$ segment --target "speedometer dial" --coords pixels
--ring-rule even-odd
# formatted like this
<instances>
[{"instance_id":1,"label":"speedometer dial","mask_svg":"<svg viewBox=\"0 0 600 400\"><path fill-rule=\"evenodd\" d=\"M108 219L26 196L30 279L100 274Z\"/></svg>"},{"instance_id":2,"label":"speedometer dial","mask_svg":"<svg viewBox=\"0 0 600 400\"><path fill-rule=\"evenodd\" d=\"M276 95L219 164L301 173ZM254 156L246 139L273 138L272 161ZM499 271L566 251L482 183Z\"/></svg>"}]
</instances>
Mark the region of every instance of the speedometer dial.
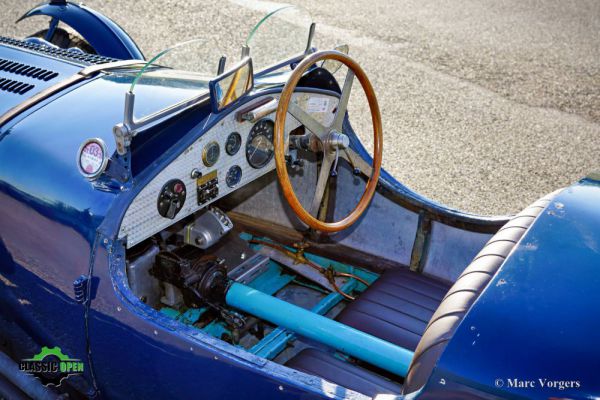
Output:
<instances>
[{"instance_id":1,"label":"speedometer dial","mask_svg":"<svg viewBox=\"0 0 600 400\"><path fill-rule=\"evenodd\" d=\"M246 155L248 163L254 168L262 168L273 158L274 152L273 140L274 130L274 122L268 119L263 119L255 124L249 133L246 145Z\"/></svg>"}]
</instances>

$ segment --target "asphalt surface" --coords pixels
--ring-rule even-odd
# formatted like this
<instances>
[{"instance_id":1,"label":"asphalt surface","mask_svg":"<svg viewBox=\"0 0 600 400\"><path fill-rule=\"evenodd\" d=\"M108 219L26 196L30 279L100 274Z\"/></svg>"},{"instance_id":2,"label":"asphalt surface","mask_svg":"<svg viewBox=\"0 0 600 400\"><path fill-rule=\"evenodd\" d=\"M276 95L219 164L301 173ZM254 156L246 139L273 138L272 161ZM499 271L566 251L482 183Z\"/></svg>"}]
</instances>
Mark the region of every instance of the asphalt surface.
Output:
<instances>
[{"instance_id":1,"label":"asphalt surface","mask_svg":"<svg viewBox=\"0 0 600 400\"><path fill-rule=\"evenodd\" d=\"M417 192L450 206L476 213L489 214L514 213L543 195L573 182L600 166L600 2L593 0L570 2L559 0L478 0L454 1L412 0L332 0L292 0L308 8L317 24L316 44L322 48L341 43L350 44L350 53L368 73L378 96L384 124L384 166L402 182ZM238 55L247 33L272 3L246 0L222 1L140 1L88 0L86 4L103 12L123 26L138 43L146 55L151 55L176 42L198 36L209 38L228 54ZM37 1L0 0L4 11L0 18L3 34L21 37L44 27L40 19L14 25L13 21ZM364 107L352 98L351 120L369 144L369 121ZM278 39L281 31L273 28L273 39Z\"/></svg>"}]
</instances>

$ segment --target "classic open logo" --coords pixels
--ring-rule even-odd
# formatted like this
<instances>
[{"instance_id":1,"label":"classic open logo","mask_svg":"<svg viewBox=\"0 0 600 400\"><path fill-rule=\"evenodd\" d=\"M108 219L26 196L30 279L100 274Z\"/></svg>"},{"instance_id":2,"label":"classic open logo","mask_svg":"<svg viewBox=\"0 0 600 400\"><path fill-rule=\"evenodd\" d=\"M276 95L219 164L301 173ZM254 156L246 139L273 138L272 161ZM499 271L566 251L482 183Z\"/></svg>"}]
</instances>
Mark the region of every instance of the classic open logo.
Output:
<instances>
[{"instance_id":1,"label":"classic open logo","mask_svg":"<svg viewBox=\"0 0 600 400\"><path fill-rule=\"evenodd\" d=\"M58 386L67 376L78 374L83 374L84 370L84 363L79 359L75 359L65 355L59 347L49 348L44 346L40 352L30 359L23 359L19 365L20 370L26 373L31 374L39 378L44 385L53 385Z\"/></svg>"}]
</instances>

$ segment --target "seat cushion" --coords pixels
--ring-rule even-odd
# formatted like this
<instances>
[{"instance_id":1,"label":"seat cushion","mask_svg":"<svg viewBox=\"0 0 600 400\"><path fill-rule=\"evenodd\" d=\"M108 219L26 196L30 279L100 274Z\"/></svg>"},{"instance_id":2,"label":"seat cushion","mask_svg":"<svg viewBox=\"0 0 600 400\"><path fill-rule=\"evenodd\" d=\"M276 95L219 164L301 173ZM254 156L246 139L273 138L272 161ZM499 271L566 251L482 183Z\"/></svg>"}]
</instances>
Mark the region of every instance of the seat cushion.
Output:
<instances>
[{"instance_id":1,"label":"seat cushion","mask_svg":"<svg viewBox=\"0 0 600 400\"><path fill-rule=\"evenodd\" d=\"M311 348L302 351L297 355L288 361L286 365L291 368L313 375L319 376L326 380L368 396L373 397L379 394L400 394L401 390L401 386L378 375L357 366L341 360L327 353Z\"/></svg>"},{"instance_id":2,"label":"seat cushion","mask_svg":"<svg viewBox=\"0 0 600 400\"><path fill-rule=\"evenodd\" d=\"M337 321L410 350L415 350L432 316L449 289L449 285L428 277L413 272L407 269L387 271L356 300L347 306L338 317Z\"/></svg>"}]
</instances>

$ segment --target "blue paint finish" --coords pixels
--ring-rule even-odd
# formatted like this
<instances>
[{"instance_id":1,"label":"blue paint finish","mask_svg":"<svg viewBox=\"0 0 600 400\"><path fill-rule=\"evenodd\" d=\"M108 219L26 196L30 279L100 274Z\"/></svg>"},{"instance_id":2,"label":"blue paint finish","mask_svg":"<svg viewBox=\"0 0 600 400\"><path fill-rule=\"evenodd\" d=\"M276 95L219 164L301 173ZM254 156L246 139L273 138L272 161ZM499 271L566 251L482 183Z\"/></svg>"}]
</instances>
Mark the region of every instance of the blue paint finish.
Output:
<instances>
[{"instance_id":1,"label":"blue paint finish","mask_svg":"<svg viewBox=\"0 0 600 400\"><path fill-rule=\"evenodd\" d=\"M322 343L400 376L406 376L407 371L414 354L410 351L325 317L321 316L299 307L265 294L239 283L233 283L228 290L226 297L227 304L273 323L284 327L298 334Z\"/></svg>"},{"instance_id":2,"label":"blue paint finish","mask_svg":"<svg viewBox=\"0 0 600 400\"><path fill-rule=\"evenodd\" d=\"M440 360L424 392L438 392L452 389L457 393L477 390L490 396L540 398L595 398L600 396L600 347L598 343L600 320L597 316L600 304L600 182L584 180L557 195L529 230L466 316ZM566 381L579 381L581 387L573 388L542 387L539 379ZM532 380L536 386L534 390L510 387L509 379ZM495 386L495 379L503 379L504 385L500 388ZM446 383L443 387L438 383L443 377Z\"/></svg>"},{"instance_id":3,"label":"blue paint finish","mask_svg":"<svg viewBox=\"0 0 600 400\"><path fill-rule=\"evenodd\" d=\"M104 368L97 368L97 376L104 397L114 399L145 398L162 398L195 399L200 392L205 398L270 399L308 399L327 398L319 380L306 377L299 381L297 374L281 366L250 354L243 350L215 338L193 327L185 325L145 305L129 291L126 279L123 248L116 243L109 240L107 246L99 249L94 270L101 283L98 290L98 301L93 302L90 323L92 333L91 344L94 349L94 363ZM137 378L144 384L130 384Z\"/></svg>"},{"instance_id":4,"label":"blue paint finish","mask_svg":"<svg viewBox=\"0 0 600 400\"><path fill-rule=\"evenodd\" d=\"M84 5L67 2L64 4L57 4L47 3L41 4L33 8L20 18L17 22L30 17L43 15L62 21L78 32L94 49L100 55L120 59L138 59L143 60L144 56L131 37L116 23L107 17Z\"/></svg>"},{"instance_id":5,"label":"blue paint finish","mask_svg":"<svg viewBox=\"0 0 600 400\"><path fill-rule=\"evenodd\" d=\"M7 123L0 131L0 271L4 279L0 284L0 309L2 316L14 321L39 345L59 345L68 355L86 360L86 381L75 385L85 393L89 388L91 366L87 363L84 308L76 303L71 282L90 271L99 284L91 303L89 322L91 356L103 396L110 398L196 398L199 393L210 398L323 398L325 389L319 379L304 376L227 344L148 307L127 290L123 244L113 241L127 206L145 185L196 139L222 119L226 113L208 115L208 102L138 136L136 160L142 160L132 182L122 190L102 191L81 177L75 167L75 155L82 141L90 137L100 137L106 142L110 153L114 152L112 126L121 119L128 76L112 74L87 81L56 95ZM156 109L190 96L185 87L167 87L147 85L148 93L159 89L160 95L144 96L148 107ZM65 68L65 75L81 66L44 57L44 65L58 69ZM280 92L280 88L264 89L257 80L257 89L240 103L244 103L261 95ZM92 247L97 230L102 244L92 255ZM469 216L471 222L486 224L490 219ZM99 36L105 39L96 21L90 24ZM432 203L421 197L414 201L429 207ZM30 356L32 352L19 349L17 355ZM166 146L164 139L180 135ZM308 91L332 94L325 91L309 89ZM398 192L403 193L403 187L396 186Z\"/></svg>"},{"instance_id":6,"label":"blue paint finish","mask_svg":"<svg viewBox=\"0 0 600 400\"><path fill-rule=\"evenodd\" d=\"M295 338L295 334L292 332L280 327L278 327L271 332L249 350L252 353L268 359L272 359L277 356L280 352L284 350L288 342ZM325 314L344 299L339 293L333 292L326 296L316 305L310 311L320 315ZM345 293L349 294L358 287L358 282L353 279L349 279L340 289Z\"/></svg>"},{"instance_id":7,"label":"blue paint finish","mask_svg":"<svg viewBox=\"0 0 600 400\"><path fill-rule=\"evenodd\" d=\"M79 147L85 138L100 137L106 142L110 154L115 150L111 130L115 122L122 118L123 84L105 77L86 81L53 97L13 119L0 128L0 250L0 273L10 284L0 283L0 312L26 332L34 346L60 346L66 354L86 362L84 379L69 378L83 394L91 390L91 365L88 360L84 305L78 304L73 288L73 282L79 277L90 273L91 250L97 230L116 196L114 192L102 191L81 176L76 168L76 157ZM29 52L0 46L1 53L13 52L18 55L13 58L62 73L61 78L74 74L82 66ZM31 348L23 349L15 343L15 355L25 358L32 357ZM108 301L93 292L92 303ZM109 280L100 279L98 287L99 292ZM182 91L171 89L167 95L175 96ZM101 344L97 347L100 353L105 345ZM116 299L111 288L111 298ZM91 329L92 338L97 333Z\"/></svg>"},{"instance_id":8,"label":"blue paint finish","mask_svg":"<svg viewBox=\"0 0 600 400\"><path fill-rule=\"evenodd\" d=\"M161 308L160 312L168 316L173 319L177 320L187 325L192 325L197 322L200 318L208 309L204 307L200 308L190 308L183 312L177 310L169 307Z\"/></svg>"},{"instance_id":9,"label":"blue paint finish","mask_svg":"<svg viewBox=\"0 0 600 400\"><path fill-rule=\"evenodd\" d=\"M295 279L294 275L284 273L282 268L276 263L270 260L268 269L263 273L258 276L251 282L247 285L264 293L270 294L274 294Z\"/></svg>"},{"instance_id":10,"label":"blue paint finish","mask_svg":"<svg viewBox=\"0 0 600 400\"><path fill-rule=\"evenodd\" d=\"M75 74L81 70L83 66L63 61L59 61L55 59L16 48L0 44L0 58L55 72L59 75L46 81L4 70L0 71L0 79L4 78L29 84L35 86L24 94L22 94L0 91L0 115L49 87Z\"/></svg>"},{"instance_id":11,"label":"blue paint finish","mask_svg":"<svg viewBox=\"0 0 600 400\"><path fill-rule=\"evenodd\" d=\"M165 315L173 319L178 319L181 314L179 311L169 307L163 307L165 308L161 308L160 312Z\"/></svg>"},{"instance_id":12,"label":"blue paint finish","mask_svg":"<svg viewBox=\"0 0 600 400\"><path fill-rule=\"evenodd\" d=\"M223 321L211 321L206 327L202 328L203 331L212 336L219 339L223 339L223 336L226 335L231 337L231 332Z\"/></svg>"}]
</instances>

